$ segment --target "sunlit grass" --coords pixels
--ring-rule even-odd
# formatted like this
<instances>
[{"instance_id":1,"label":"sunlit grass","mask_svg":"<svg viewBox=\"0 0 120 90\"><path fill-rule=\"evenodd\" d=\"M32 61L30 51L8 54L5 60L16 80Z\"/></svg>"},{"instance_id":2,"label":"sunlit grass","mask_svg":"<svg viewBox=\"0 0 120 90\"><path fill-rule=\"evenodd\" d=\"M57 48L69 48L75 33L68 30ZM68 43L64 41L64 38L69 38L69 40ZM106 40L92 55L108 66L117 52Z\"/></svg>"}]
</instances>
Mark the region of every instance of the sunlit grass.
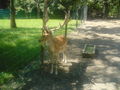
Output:
<instances>
[{"instance_id":1,"label":"sunlit grass","mask_svg":"<svg viewBox=\"0 0 120 90\"><path fill-rule=\"evenodd\" d=\"M15 29L11 29L10 26L10 21L7 19L1 19L0 22L0 84L2 84L10 79L11 79L10 75L15 72L17 72L32 61L37 60L39 60L40 50L40 42L39 44L38 40L41 36L42 20L40 19L18 19L16 20L17 28ZM61 22L62 24L63 20L57 19L51 19L53 20L49 20L48 25L50 27L57 27ZM69 23L68 29L69 33L75 26L75 21L73 20ZM64 36L64 28L55 32L55 35L63 34Z\"/></svg>"},{"instance_id":2,"label":"sunlit grass","mask_svg":"<svg viewBox=\"0 0 120 90\"><path fill-rule=\"evenodd\" d=\"M7 20L0 20L0 65L0 71L15 71L28 64L30 61L38 59L40 52L40 42L39 44L38 40L41 36L42 20L40 19L18 19L16 20L17 28L15 29L10 29L10 21L6 19ZM55 19L48 21L48 26L53 27L58 26L60 22L61 24L63 21L64 20ZM70 28L74 26L72 25L76 22L75 21L71 21L69 26L70 26L68 30L70 31L71 30ZM54 33L56 34L64 34L64 29L58 31Z\"/></svg>"}]
</instances>

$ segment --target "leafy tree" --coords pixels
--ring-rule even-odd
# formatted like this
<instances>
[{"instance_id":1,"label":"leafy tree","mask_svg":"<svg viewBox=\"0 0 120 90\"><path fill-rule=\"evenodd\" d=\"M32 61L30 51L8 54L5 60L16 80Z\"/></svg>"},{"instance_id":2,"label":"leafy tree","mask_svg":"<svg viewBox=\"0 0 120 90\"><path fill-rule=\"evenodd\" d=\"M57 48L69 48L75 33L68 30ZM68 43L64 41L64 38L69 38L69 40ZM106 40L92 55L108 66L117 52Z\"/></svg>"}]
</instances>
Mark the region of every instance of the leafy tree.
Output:
<instances>
[{"instance_id":1,"label":"leafy tree","mask_svg":"<svg viewBox=\"0 0 120 90\"><path fill-rule=\"evenodd\" d=\"M43 32L46 30L48 30L47 26L48 18L48 0L44 0L44 4L43 15L43 20L42 18L43 22L42 35L43 37ZM41 63L44 64L44 55L45 49L43 45L41 45L41 56L40 54L41 58Z\"/></svg>"},{"instance_id":2,"label":"leafy tree","mask_svg":"<svg viewBox=\"0 0 120 90\"><path fill-rule=\"evenodd\" d=\"M118 7L118 12L117 17L120 18L120 0L118 2L118 6L117 9Z\"/></svg>"},{"instance_id":3,"label":"leafy tree","mask_svg":"<svg viewBox=\"0 0 120 90\"><path fill-rule=\"evenodd\" d=\"M67 35L67 30L68 22L70 21L71 13L72 10L76 10L77 13L76 13L78 16L78 10L80 7L82 1L80 0L58 0L58 9L60 9L64 11L65 13L65 21L67 21L63 24L65 24L65 38ZM77 23L77 22L76 21L76 23Z\"/></svg>"},{"instance_id":4,"label":"leafy tree","mask_svg":"<svg viewBox=\"0 0 120 90\"><path fill-rule=\"evenodd\" d=\"M116 17L119 18L120 18L120 0L111 0L110 8L110 12L111 14L115 14ZM113 16L114 16L115 15L113 15Z\"/></svg>"},{"instance_id":5,"label":"leafy tree","mask_svg":"<svg viewBox=\"0 0 120 90\"><path fill-rule=\"evenodd\" d=\"M88 1L89 9L89 14L87 15L92 15L90 17L94 16L92 17L98 17L99 16L104 18L115 17L119 17L120 11L120 0L90 0Z\"/></svg>"},{"instance_id":6,"label":"leafy tree","mask_svg":"<svg viewBox=\"0 0 120 90\"><path fill-rule=\"evenodd\" d=\"M40 11L44 12L43 11L44 6L43 3L44 5L43 1L44 0L34 0L35 2L36 7L37 11L37 18L40 18Z\"/></svg>"},{"instance_id":7,"label":"leafy tree","mask_svg":"<svg viewBox=\"0 0 120 90\"><path fill-rule=\"evenodd\" d=\"M16 0L15 4L16 6L16 10L19 11L24 11L25 13L26 18L30 18L31 17L31 13L33 9L35 6L35 1L33 0Z\"/></svg>"},{"instance_id":8,"label":"leafy tree","mask_svg":"<svg viewBox=\"0 0 120 90\"><path fill-rule=\"evenodd\" d=\"M108 0L103 0L103 17L104 19L108 18L109 13L110 1Z\"/></svg>"}]
</instances>

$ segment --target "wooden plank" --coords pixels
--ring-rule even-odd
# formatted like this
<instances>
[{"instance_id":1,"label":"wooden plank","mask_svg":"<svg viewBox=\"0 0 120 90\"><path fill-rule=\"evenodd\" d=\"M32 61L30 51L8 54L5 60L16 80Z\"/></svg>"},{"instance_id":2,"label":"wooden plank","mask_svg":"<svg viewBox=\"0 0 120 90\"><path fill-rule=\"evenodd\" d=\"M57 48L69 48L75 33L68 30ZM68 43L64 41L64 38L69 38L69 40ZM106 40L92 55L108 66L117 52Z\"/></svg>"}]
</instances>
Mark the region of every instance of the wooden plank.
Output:
<instances>
[{"instance_id":1,"label":"wooden plank","mask_svg":"<svg viewBox=\"0 0 120 90\"><path fill-rule=\"evenodd\" d=\"M85 58L91 58L95 56L96 50L96 46L94 45L89 44L85 44L84 48L82 52L82 57Z\"/></svg>"}]
</instances>

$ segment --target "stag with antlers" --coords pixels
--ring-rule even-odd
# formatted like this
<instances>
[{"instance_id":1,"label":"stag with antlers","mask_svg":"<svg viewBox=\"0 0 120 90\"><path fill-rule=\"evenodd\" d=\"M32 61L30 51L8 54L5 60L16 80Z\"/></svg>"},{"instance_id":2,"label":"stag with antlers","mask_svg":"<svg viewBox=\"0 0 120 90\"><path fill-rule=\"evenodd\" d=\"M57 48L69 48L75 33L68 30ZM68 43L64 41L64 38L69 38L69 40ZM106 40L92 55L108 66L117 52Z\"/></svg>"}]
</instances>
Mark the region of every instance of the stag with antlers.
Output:
<instances>
[{"instance_id":1,"label":"stag with antlers","mask_svg":"<svg viewBox=\"0 0 120 90\"><path fill-rule=\"evenodd\" d=\"M66 57L65 52L67 44L67 39L63 36L61 35L57 36L53 36L51 31L49 30L45 30L43 34L43 36L41 40L40 39L41 43L42 43L48 47L48 49L50 57L51 69L50 73L53 74L53 73L55 69L55 73L57 76L58 72L58 66L60 53L64 54L63 55L63 60L66 64Z\"/></svg>"},{"instance_id":2,"label":"stag with antlers","mask_svg":"<svg viewBox=\"0 0 120 90\"><path fill-rule=\"evenodd\" d=\"M67 33L67 30L65 30L65 35L63 36L59 35L61 36L53 36L51 31L53 31L58 30L66 25L66 27L68 23L70 19L69 20L70 16L70 10L66 12L65 13L65 18L63 24L59 24L61 25L58 27L52 28L48 28L47 23L49 19L48 14L48 6L50 2L49 0L44 0L44 4L43 19L43 26L42 35L42 39L39 41L43 44L41 47L41 51L43 51L42 53L44 54L44 48L43 46L47 46L49 48L47 48L49 52L51 65L51 71L49 72L53 73L55 68L55 73L57 76L58 72L58 65L60 53L63 53L63 61L66 62L65 50L67 45L67 41L66 37ZM43 62L44 58L43 59L42 57L41 62ZM45 56L41 54L41 57Z\"/></svg>"}]
</instances>

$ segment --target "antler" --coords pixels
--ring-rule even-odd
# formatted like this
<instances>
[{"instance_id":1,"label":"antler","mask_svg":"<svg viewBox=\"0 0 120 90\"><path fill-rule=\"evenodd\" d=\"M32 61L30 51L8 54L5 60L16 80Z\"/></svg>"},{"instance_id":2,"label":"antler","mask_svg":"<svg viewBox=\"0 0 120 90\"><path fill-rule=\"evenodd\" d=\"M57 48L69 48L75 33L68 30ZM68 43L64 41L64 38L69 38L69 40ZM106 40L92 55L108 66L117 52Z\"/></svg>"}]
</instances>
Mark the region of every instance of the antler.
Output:
<instances>
[{"instance_id":1,"label":"antler","mask_svg":"<svg viewBox=\"0 0 120 90\"><path fill-rule=\"evenodd\" d=\"M65 16L63 24L59 23L59 27L49 28L51 31L59 30L61 28L65 26L65 24L69 22L70 21L69 17L70 19L70 9L68 12L64 11L65 12Z\"/></svg>"}]
</instances>

